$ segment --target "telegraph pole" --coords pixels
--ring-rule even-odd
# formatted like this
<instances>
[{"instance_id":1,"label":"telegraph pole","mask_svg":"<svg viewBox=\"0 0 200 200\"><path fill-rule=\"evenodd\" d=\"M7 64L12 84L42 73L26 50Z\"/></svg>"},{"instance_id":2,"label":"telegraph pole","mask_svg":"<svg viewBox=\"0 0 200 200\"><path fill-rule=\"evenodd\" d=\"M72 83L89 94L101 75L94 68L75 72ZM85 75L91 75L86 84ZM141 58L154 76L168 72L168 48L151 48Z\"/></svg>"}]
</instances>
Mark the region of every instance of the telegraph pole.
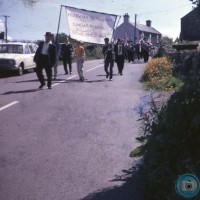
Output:
<instances>
[{"instance_id":1,"label":"telegraph pole","mask_svg":"<svg viewBox=\"0 0 200 200\"><path fill-rule=\"evenodd\" d=\"M137 18L137 14L135 14L135 22L134 35L134 45L136 42L136 32Z\"/></svg>"},{"instance_id":2,"label":"telegraph pole","mask_svg":"<svg viewBox=\"0 0 200 200\"><path fill-rule=\"evenodd\" d=\"M11 16L4 15L3 16L5 19L5 27L6 37L5 41L6 39L6 44L7 42L7 18Z\"/></svg>"}]
</instances>

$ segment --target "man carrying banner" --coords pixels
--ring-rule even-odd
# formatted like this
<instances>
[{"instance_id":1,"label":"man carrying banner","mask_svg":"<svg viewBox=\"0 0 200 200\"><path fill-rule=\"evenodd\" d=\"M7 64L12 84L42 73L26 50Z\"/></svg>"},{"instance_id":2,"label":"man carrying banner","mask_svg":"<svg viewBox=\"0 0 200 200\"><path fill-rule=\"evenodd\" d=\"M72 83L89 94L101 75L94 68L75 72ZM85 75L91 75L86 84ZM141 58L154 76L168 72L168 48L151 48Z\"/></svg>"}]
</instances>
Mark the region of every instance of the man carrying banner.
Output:
<instances>
[{"instance_id":1,"label":"man carrying banner","mask_svg":"<svg viewBox=\"0 0 200 200\"><path fill-rule=\"evenodd\" d=\"M105 38L104 41L105 41L105 45L103 47L102 52L104 56L104 69L106 73L106 78L110 77L109 78L109 80L112 81L113 75L113 70L115 57L114 50L114 45L111 43L109 43L109 38ZM108 72L108 70L109 66L110 68Z\"/></svg>"},{"instance_id":2,"label":"man carrying banner","mask_svg":"<svg viewBox=\"0 0 200 200\"><path fill-rule=\"evenodd\" d=\"M61 54L63 61L64 71L65 69L65 74L68 74L67 63L69 67L69 72L71 75L72 71L72 58L73 58L72 54L74 50L74 49L71 43L70 44L68 38L65 38L65 41L63 45L62 43L61 50Z\"/></svg>"}]
</instances>

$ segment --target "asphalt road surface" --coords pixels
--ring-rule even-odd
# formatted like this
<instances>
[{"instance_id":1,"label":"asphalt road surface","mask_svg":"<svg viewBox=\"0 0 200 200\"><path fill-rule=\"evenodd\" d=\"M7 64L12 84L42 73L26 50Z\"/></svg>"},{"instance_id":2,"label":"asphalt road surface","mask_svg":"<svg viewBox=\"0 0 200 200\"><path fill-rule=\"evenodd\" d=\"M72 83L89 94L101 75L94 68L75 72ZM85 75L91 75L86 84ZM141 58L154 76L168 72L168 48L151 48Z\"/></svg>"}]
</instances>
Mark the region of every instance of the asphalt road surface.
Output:
<instances>
[{"instance_id":1,"label":"asphalt road surface","mask_svg":"<svg viewBox=\"0 0 200 200\"><path fill-rule=\"evenodd\" d=\"M98 200L138 200L142 199L139 185L142 181L137 173L129 180L132 168L137 164L138 160L128 157L131 150L139 145L135 139L139 134L138 115L133 111L133 107L139 103L139 98L145 93L139 80L143 72L145 66L143 62L135 64L126 62L123 76L117 75L117 68L115 64L113 82L106 79L102 60L95 60L84 62L85 78L85 82L79 82L75 64L73 64L73 74L69 75L64 75L63 67L59 66L58 71L59 75L57 80L53 81L53 86L51 90L45 88L41 90L38 89L39 84L35 73L28 73L22 76L16 76L0 78L0 200Z\"/></svg>"}]
</instances>

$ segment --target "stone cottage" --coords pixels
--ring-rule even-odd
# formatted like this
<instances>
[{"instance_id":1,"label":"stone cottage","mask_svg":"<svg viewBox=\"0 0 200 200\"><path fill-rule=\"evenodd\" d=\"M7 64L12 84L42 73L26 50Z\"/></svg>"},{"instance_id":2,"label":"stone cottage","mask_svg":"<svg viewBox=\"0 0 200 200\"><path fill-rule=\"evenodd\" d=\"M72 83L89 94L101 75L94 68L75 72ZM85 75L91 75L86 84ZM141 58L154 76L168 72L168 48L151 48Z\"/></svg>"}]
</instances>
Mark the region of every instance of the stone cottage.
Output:
<instances>
[{"instance_id":1,"label":"stone cottage","mask_svg":"<svg viewBox=\"0 0 200 200\"><path fill-rule=\"evenodd\" d=\"M127 12L124 16L124 20L122 24L117 27L114 33L114 39L118 39L118 38L126 40L128 38L132 38L133 41L134 39L134 37L136 42L140 40L142 36L143 37L146 38L154 45L156 45L160 41L162 34L150 25L152 24L151 20L147 20L146 23L146 25L136 23L136 27L135 24L135 23L130 22L130 18Z\"/></svg>"}]
</instances>

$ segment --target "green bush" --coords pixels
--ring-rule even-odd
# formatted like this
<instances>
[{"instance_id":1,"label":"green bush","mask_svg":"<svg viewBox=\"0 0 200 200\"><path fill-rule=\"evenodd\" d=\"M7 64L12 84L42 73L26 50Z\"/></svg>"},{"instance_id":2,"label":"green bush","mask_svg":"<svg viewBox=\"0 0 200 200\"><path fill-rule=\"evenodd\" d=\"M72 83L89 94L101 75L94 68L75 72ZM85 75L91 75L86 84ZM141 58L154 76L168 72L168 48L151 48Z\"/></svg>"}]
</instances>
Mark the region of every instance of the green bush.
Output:
<instances>
[{"instance_id":1,"label":"green bush","mask_svg":"<svg viewBox=\"0 0 200 200\"><path fill-rule=\"evenodd\" d=\"M175 193L175 181L177 180L178 176L186 173L190 173L194 174L198 177L200 177L200 153L199 149L200 145L200 80L195 80L184 85L180 91L174 93L169 100L166 105L162 107L158 113L154 111L156 116L151 124L150 134L143 134L138 140L143 143L141 147L132 153L135 157L137 154L141 155L141 151L144 158L144 162L142 166L145 174L145 189L144 200L161 200L182 199ZM194 199L199 199L199 197L195 197Z\"/></svg>"},{"instance_id":2,"label":"green bush","mask_svg":"<svg viewBox=\"0 0 200 200\"><path fill-rule=\"evenodd\" d=\"M172 64L168 58L164 57L160 58L157 58L149 60L149 62L148 62L144 72L144 76L143 77L145 81L148 81L156 84L156 82L162 82L164 78L172 75Z\"/></svg>"},{"instance_id":3,"label":"green bush","mask_svg":"<svg viewBox=\"0 0 200 200\"><path fill-rule=\"evenodd\" d=\"M103 57L102 51L102 47L100 46L99 45L96 49L90 50L86 50L86 60L87 60L102 59Z\"/></svg>"},{"instance_id":4,"label":"green bush","mask_svg":"<svg viewBox=\"0 0 200 200\"><path fill-rule=\"evenodd\" d=\"M148 62L143 75L142 80L144 83L145 90L146 89L164 90L167 91L174 90L181 87L183 84L184 80L173 76L173 66L171 62L168 58L164 57L160 58L158 58L152 59Z\"/></svg>"},{"instance_id":5,"label":"green bush","mask_svg":"<svg viewBox=\"0 0 200 200\"><path fill-rule=\"evenodd\" d=\"M200 153L198 150L200 143L200 92L199 88L189 86L182 89L181 91L174 94L169 101L166 107L163 108L159 115L158 124L153 126L152 133L147 146L147 152L145 156L145 161L148 171L149 182L153 181L153 187L158 187L157 196L161 196L157 199L164 199L163 193L164 194L167 192L166 198L170 194L175 196L174 186L174 182L180 174L188 173L187 172L195 174L200 177L200 164L199 159ZM148 191L152 191L151 185ZM154 177L160 177L159 179Z\"/></svg>"}]
</instances>

